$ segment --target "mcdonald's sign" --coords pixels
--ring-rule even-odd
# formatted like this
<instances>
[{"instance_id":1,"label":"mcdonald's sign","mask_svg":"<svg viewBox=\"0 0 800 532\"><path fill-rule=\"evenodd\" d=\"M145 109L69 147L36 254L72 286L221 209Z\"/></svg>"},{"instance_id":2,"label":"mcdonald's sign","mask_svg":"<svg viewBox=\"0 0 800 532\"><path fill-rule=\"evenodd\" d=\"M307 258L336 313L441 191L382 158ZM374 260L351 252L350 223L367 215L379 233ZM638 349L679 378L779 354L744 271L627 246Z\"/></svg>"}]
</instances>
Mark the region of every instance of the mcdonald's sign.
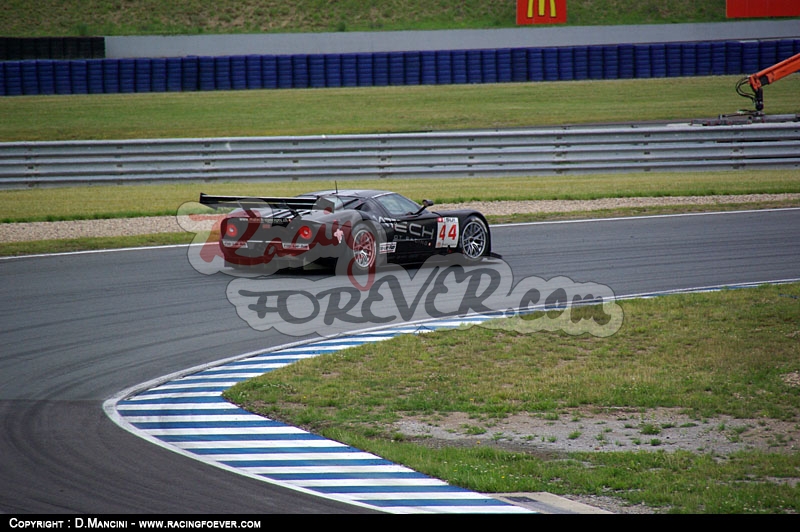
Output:
<instances>
[{"instance_id":1,"label":"mcdonald's sign","mask_svg":"<svg viewBox=\"0 0 800 532\"><path fill-rule=\"evenodd\" d=\"M773 17L795 17L800 16L800 1L796 0L726 0L726 14L727 18L750 18Z\"/></svg>"},{"instance_id":2,"label":"mcdonald's sign","mask_svg":"<svg viewBox=\"0 0 800 532\"><path fill-rule=\"evenodd\" d=\"M517 14L516 19L517 25L540 24L553 24L566 23L567 19L567 0L517 0Z\"/></svg>"}]
</instances>

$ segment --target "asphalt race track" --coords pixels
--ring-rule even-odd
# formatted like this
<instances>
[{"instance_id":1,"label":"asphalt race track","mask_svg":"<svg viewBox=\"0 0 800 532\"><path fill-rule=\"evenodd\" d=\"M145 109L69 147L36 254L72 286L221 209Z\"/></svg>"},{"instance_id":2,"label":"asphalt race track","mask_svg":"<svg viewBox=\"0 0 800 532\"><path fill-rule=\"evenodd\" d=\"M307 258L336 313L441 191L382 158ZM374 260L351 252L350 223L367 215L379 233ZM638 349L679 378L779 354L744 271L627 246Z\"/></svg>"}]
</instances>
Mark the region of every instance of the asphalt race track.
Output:
<instances>
[{"instance_id":1,"label":"asphalt race track","mask_svg":"<svg viewBox=\"0 0 800 532\"><path fill-rule=\"evenodd\" d=\"M191 268L185 247L162 248L19 258L0 260L0 280L3 296L0 311L0 420L0 513L181 513L185 514L356 513L366 509L291 491L210 466L156 446L120 428L103 412L103 401L129 387L198 365L299 340L293 337L255 331L239 318L225 295L230 276L205 276ZM567 276L574 281L607 284L618 297L670 290L800 278L800 209L499 226L494 228L494 248L512 268L515 278Z\"/></svg>"}]
</instances>

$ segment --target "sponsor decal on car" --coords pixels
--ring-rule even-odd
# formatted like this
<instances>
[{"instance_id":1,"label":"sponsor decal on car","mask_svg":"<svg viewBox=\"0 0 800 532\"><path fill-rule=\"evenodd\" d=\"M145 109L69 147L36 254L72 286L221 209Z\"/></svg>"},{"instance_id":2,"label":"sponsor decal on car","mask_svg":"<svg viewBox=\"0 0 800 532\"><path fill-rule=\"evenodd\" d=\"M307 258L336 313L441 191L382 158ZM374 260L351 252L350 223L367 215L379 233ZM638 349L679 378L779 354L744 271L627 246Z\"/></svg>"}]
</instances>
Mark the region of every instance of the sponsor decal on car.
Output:
<instances>
[{"instance_id":1,"label":"sponsor decal on car","mask_svg":"<svg viewBox=\"0 0 800 532\"><path fill-rule=\"evenodd\" d=\"M397 244L396 242L383 242L385 243L380 243L379 248L379 252L382 254L388 254L395 253Z\"/></svg>"}]
</instances>

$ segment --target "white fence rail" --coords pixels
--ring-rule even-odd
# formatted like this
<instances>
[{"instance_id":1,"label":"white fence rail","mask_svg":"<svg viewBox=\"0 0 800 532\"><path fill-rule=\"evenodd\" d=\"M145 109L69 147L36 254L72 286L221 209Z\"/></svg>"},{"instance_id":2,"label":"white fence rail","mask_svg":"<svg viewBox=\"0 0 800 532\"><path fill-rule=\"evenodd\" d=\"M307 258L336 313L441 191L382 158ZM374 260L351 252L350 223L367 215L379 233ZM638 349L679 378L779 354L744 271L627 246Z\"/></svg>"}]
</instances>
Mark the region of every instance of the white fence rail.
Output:
<instances>
[{"instance_id":1,"label":"white fence rail","mask_svg":"<svg viewBox=\"0 0 800 532\"><path fill-rule=\"evenodd\" d=\"M695 171L729 169L800 168L800 120L725 125L671 124L536 128L531 129L360 135L92 141L26 142L0 143L0 188L56 185L233 180L339 180L397 178L484 177L662 171Z\"/></svg>"}]
</instances>

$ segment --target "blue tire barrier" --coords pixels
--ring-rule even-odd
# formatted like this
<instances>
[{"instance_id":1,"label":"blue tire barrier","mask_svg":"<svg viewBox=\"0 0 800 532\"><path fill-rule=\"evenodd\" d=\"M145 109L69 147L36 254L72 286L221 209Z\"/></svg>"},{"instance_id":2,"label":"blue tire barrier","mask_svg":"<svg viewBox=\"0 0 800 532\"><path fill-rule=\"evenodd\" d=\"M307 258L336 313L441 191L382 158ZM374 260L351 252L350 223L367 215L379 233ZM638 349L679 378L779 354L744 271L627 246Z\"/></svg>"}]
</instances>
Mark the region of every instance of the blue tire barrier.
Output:
<instances>
[{"instance_id":1,"label":"blue tire barrier","mask_svg":"<svg viewBox=\"0 0 800 532\"><path fill-rule=\"evenodd\" d=\"M573 80L585 80L589 78L589 70L588 47L582 46L573 48Z\"/></svg>"},{"instance_id":2,"label":"blue tire barrier","mask_svg":"<svg viewBox=\"0 0 800 532\"><path fill-rule=\"evenodd\" d=\"M263 88L262 79L262 67L261 56L257 55L249 55L245 57L246 81L246 89L259 89Z\"/></svg>"},{"instance_id":3,"label":"blue tire barrier","mask_svg":"<svg viewBox=\"0 0 800 532\"><path fill-rule=\"evenodd\" d=\"M36 63L33 61L22 61L20 64L20 74L21 78L22 94L29 95L35 95L39 94L39 84L36 69Z\"/></svg>"},{"instance_id":4,"label":"blue tire barrier","mask_svg":"<svg viewBox=\"0 0 800 532\"><path fill-rule=\"evenodd\" d=\"M119 60L113 59L102 59L103 75L103 92L108 94L111 93L120 93L119 80Z\"/></svg>"},{"instance_id":5,"label":"blue tire barrier","mask_svg":"<svg viewBox=\"0 0 800 532\"><path fill-rule=\"evenodd\" d=\"M404 60L404 67L405 85L419 85L421 82L421 56L420 52L406 52L403 54Z\"/></svg>"},{"instance_id":6,"label":"blue tire barrier","mask_svg":"<svg viewBox=\"0 0 800 532\"><path fill-rule=\"evenodd\" d=\"M292 60L291 56L276 56L277 66L277 76L278 88L293 88L293 83Z\"/></svg>"},{"instance_id":7,"label":"blue tire barrier","mask_svg":"<svg viewBox=\"0 0 800 532\"><path fill-rule=\"evenodd\" d=\"M481 50L469 50L466 52L467 68L467 83L482 83L483 79Z\"/></svg>"},{"instance_id":8,"label":"blue tire barrier","mask_svg":"<svg viewBox=\"0 0 800 532\"><path fill-rule=\"evenodd\" d=\"M74 94L88 94L87 65L85 60L74 60L70 62L70 72L71 92Z\"/></svg>"},{"instance_id":9,"label":"blue tire barrier","mask_svg":"<svg viewBox=\"0 0 800 532\"><path fill-rule=\"evenodd\" d=\"M635 45L633 50L634 70L634 76L637 78L648 78L653 77L652 60L651 55L652 47L645 45Z\"/></svg>"},{"instance_id":10,"label":"blue tire barrier","mask_svg":"<svg viewBox=\"0 0 800 532\"><path fill-rule=\"evenodd\" d=\"M782 61L787 59L795 54L794 47L794 42L791 40L782 40L777 43L777 56L776 61Z\"/></svg>"},{"instance_id":11,"label":"blue tire barrier","mask_svg":"<svg viewBox=\"0 0 800 532\"><path fill-rule=\"evenodd\" d=\"M118 64L119 72L118 80L120 93L131 93L135 92L136 67L135 64L135 60L131 59L120 59Z\"/></svg>"},{"instance_id":12,"label":"blue tire barrier","mask_svg":"<svg viewBox=\"0 0 800 532\"><path fill-rule=\"evenodd\" d=\"M743 46L741 42L726 42L726 74L731 75L744 72L742 57L743 55Z\"/></svg>"},{"instance_id":13,"label":"blue tire barrier","mask_svg":"<svg viewBox=\"0 0 800 532\"><path fill-rule=\"evenodd\" d=\"M341 87L343 83L342 76L341 56L337 54L325 55L325 87Z\"/></svg>"},{"instance_id":14,"label":"blue tire barrier","mask_svg":"<svg viewBox=\"0 0 800 532\"><path fill-rule=\"evenodd\" d=\"M5 96L7 95L5 85L5 69L4 62L0 62L0 96Z\"/></svg>"},{"instance_id":15,"label":"blue tire barrier","mask_svg":"<svg viewBox=\"0 0 800 532\"><path fill-rule=\"evenodd\" d=\"M496 53L496 60L497 82L501 83L505 83L513 81L513 76L512 55L510 49L498 49Z\"/></svg>"},{"instance_id":16,"label":"blue tire barrier","mask_svg":"<svg viewBox=\"0 0 800 532\"><path fill-rule=\"evenodd\" d=\"M104 87L104 83L103 60L97 59L89 59L87 62L87 78L88 92L91 94L101 94L105 92Z\"/></svg>"},{"instance_id":17,"label":"blue tire barrier","mask_svg":"<svg viewBox=\"0 0 800 532\"><path fill-rule=\"evenodd\" d=\"M480 52L481 83L497 83L498 79L497 62L497 54L495 50L485 50Z\"/></svg>"},{"instance_id":18,"label":"blue tire barrier","mask_svg":"<svg viewBox=\"0 0 800 532\"><path fill-rule=\"evenodd\" d=\"M678 77L682 75L682 49L680 43L668 43L665 50L666 58L666 67L667 77Z\"/></svg>"},{"instance_id":19,"label":"blue tire barrier","mask_svg":"<svg viewBox=\"0 0 800 532\"><path fill-rule=\"evenodd\" d=\"M232 86L231 71L231 58L227 56L214 57L214 86L216 90L231 90Z\"/></svg>"},{"instance_id":20,"label":"blue tire barrier","mask_svg":"<svg viewBox=\"0 0 800 532\"><path fill-rule=\"evenodd\" d=\"M558 48L547 48L543 50L542 58L543 62L544 80L547 81L557 81L559 78L559 58L558 54L559 52Z\"/></svg>"},{"instance_id":21,"label":"blue tire barrier","mask_svg":"<svg viewBox=\"0 0 800 532\"><path fill-rule=\"evenodd\" d=\"M658 45L652 45L649 50L650 58L650 67L651 77L656 78L662 78L667 77L667 69L666 46L662 44Z\"/></svg>"},{"instance_id":22,"label":"blue tire barrier","mask_svg":"<svg viewBox=\"0 0 800 532\"><path fill-rule=\"evenodd\" d=\"M388 53L377 53L373 55L373 81L375 86L389 86L389 57Z\"/></svg>"},{"instance_id":23,"label":"blue tire barrier","mask_svg":"<svg viewBox=\"0 0 800 532\"><path fill-rule=\"evenodd\" d=\"M437 84L437 65L435 52L429 51L423 51L420 55L420 83L424 85L432 85Z\"/></svg>"},{"instance_id":24,"label":"blue tire barrier","mask_svg":"<svg viewBox=\"0 0 800 532\"><path fill-rule=\"evenodd\" d=\"M247 60L245 56L234 56L230 58L230 76L231 88L234 90L243 90L248 88L248 83Z\"/></svg>"},{"instance_id":25,"label":"blue tire barrier","mask_svg":"<svg viewBox=\"0 0 800 532\"><path fill-rule=\"evenodd\" d=\"M321 54L312 54L308 56L308 66L309 84L311 88L322 88L326 87L325 62L325 56Z\"/></svg>"},{"instance_id":26,"label":"blue tire barrier","mask_svg":"<svg viewBox=\"0 0 800 532\"><path fill-rule=\"evenodd\" d=\"M543 50L538 48L533 48L528 50L528 79L531 81L544 81L544 69Z\"/></svg>"},{"instance_id":27,"label":"blue tire barrier","mask_svg":"<svg viewBox=\"0 0 800 532\"><path fill-rule=\"evenodd\" d=\"M372 54L364 53L360 53L356 55L357 85L363 87L374 86L374 68Z\"/></svg>"},{"instance_id":28,"label":"blue tire barrier","mask_svg":"<svg viewBox=\"0 0 800 532\"><path fill-rule=\"evenodd\" d=\"M270 56L262 56L262 87L266 89L274 89L278 87L278 81L277 60L276 56Z\"/></svg>"},{"instance_id":29,"label":"blue tire barrier","mask_svg":"<svg viewBox=\"0 0 800 532\"><path fill-rule=\"evenodd\" d=\"M405 84L405 77L404 54L401 52L389 52L389 81L390 85L396 86Z\"/></svg>"},{"instance_id":30,"label":"blue tire barrier","mask_svg":"<svg viewBox=\"0 0 800 532\"><path fill-rule=\"evenodd\" d=\"M346 87L356 87L358 84L357 61L356 54L349 54L342 54L340 59L341 71L341 86Z\"/></svg>"},{"instance_id":31,"label":"blue tire barrier","mask_svg":"<svg viewBox=\"0 0 800 532\"><path fill-rule=\"evenodd\" d=\"M51 95L55 93L54 64L54 60L35 60L39 89L39 94L46 95ZM2 85L2 81L0 81L0 86Z\"/></svg>"},{"instance_id":32,"label":"blue tire barrier","mask_svg":"<svg viewBox=\"0 0 800 532\"><path fill-rule=\"evenodd\" d=\"M457 50L452 52L450 56L451 66L451 81L455 84L465 84L469 82L468 65L467 52L464 50Z\"/></svg>"},{"instance_id":33,"label":"blue tire barrier","mask_svg":"<svg viewBox=\"0 0 800 532\"><path fill-rule=\"evenodd\" d=\"M696 48L696 70L695 75L700 76L709 76L712 72L712 49L710 43L697 43Z\"/></svg>"},{"instance_id":34,"label":"blue tire barrier","mask_svg":"<svg viewBox=\"0 0 800 532\"><path fill-rule=\"evenodd\" d=\"M292 65L292 88L309 88L308 61L307 55L303 54L304 55L298 55L292 56L291 67Z\"/></svg>"},{"instance_id":35,"label":"blue tire barrier","mask_svg":"<svg viewBox=\"0 0 800 532\"><path fill-rule=\"evenodd\" d=\"M745 72L756 72L760 70L759 65L759 42L744 42L742 46L742 67Z\"/></svg>"},{"instance_id":36,"label":"blue tire barrier","mask_svg":"<svg viewBox=\"0 0 800 532\"><path fill-rule=\"evenodd\" d=\"M629 79L634 78L635 70L634 45L620 45L617 52L618 60L618 77L622 79Z\"/></svg>"},{"instance_id":37,"label":"blue tire barrier","mask_svg":"<svg viewBox=\"0 0 800 532\"><path fill-rule=\"evenodd\" d=\"M726 42L715 42L710 45L711 67L710 75L723 75L727 74L726 49Z\"/></svg>"},{"instance_id":38,"label":"blue tire barrier","mask_svg":"<svg viewBox=\"0 0 800 532\"><path fill-rule=\"evenodd\" d=\"M206 56L198 57L198 89L202 91L210 91L216 89L215 78L215 66L213 57Z\"/></svg>"},{"instance_id":39,"label":"blue tire barrier","mask_svg":"<svg viewBox=\"0 0 800 532\"><path fill-rule=\"evenodd\" d=\"M590 80L601 80L604 76L604 51L602 46L589 46L587 54L588 56L588 76Z\"/></svg>"},{"instance_id":40,"label":"blue tire barrier","mask_svg":"<svg viewBox=\"0 0 800 532\"><path fill-rule=\"evenodd\" d=\"M135 69L134 77L135 81L135 92L150 92L152 80L151 73L151 60L144 58L134 59Z\"/></svg>"},{"instance_id":41,"label":"blue tire barrier","mask_svg":"<svg viewBox=\"0 0 800 532\"><path fill-rule=\"evenodd\" d=\"M182 88L182 62L180 58L166 58L166 91L171 92L179 92Z\"/></svg>"},{"instance_id":42,"label":"blue tire barrier","mask_svg":"<svg viewBox=\"0 0 800 532\"><path fill-rule=\"evenodd\" d=\"M521 82L751 74L800 52L800 38L767 41L735 41L602 45L596 46L390 52L346 54L217 56L213 57L42 60L4 61L2 69L1 95L114 93L248 89L302 88Z\"/></svg>"},{"instance_id":43,"label":"blue tire barrier","mask_svg":"<svg viewBox=\"0 0 800 532\"><path fill-rule=\"evenodd\" d=\"M452 56L449 51L439 51L435 53L436 69L436 84L453 84L453 67Z\"/></svg>"},{"instance_id":44,"label":"blue tire barrier","mask_svg":"<svg viewBox=\"0 0 800 532\"><path fill-rule=\"evenodd\" d=\"M603 79L619 79L619 70L618 47L610 45L603 45Z\"/></svg>"},{"instance_id":45,"label":"blue tire barrier","mask_svg":"<svg viewBox=\"0 0 800 532\"><path fill-rule=\"evenodd\" d=\"M527 50L523 49L511 49L511 63L512 77L511 81L516 82L523 82L527 81Z\"/></svg>"},{"instance_id":46,"label":"blue tire barrier","mask_svg":"<svg viewBox=\"0 0 800 532\"><path fill-rule=\"evenodd\" d=\"M697 69L697 60L696 45L693 43L685 43L680 46L681 52L681 76L692 76L696 75Z\"/></svg>"},{"instance_id":47,"label":"blue tire barrier","mask_svg":"<svg viewBox=\"0 0 800 532\"><path fill-rule=\"evenodd\" d=\"M199 57L187 57L181 59L182 70L181 77L181 83L182 91L195 91L199 90Z\"/></svg>"},{"instance_id":48,"label":"blue tire barrier","mask_svg":"<svg viewBox=\"0 0 800 532\"><path fill-rule=\"evenodd\" d=\"M165 58L153 58L151 61L151 92L167 92L167 62Z\"/></svg>"},{"instance_id":49,"label":"blue tire barrier","mask_svg":"<svg viewBox=\"0 0 800 532\"><path fill-rule=\"evenodd\" d=\"M558 79L563 81L575 79L574 56L574 49L570 48L559 48L557 55L557 65Z\"/></svg>"},{"instance_id":50,"label":"blue tire barrier","mask_svg":"<svg viewBox=\"0 0 800 532\"><path fill-rule=\"evenodd\" d=\"M23 90L22 73L21 75L22 67L20 61L11 61L0 64L5 69L5 93L9 96L18 96L24 94Z\"/></svg>"},{"instance_id":51,"label":"blue tire barrier","mask_svg":"<svg viewBox=\"0 0 800 532\"><path fill-rule=\"evenodd\" d=\"M778 50L777 41L772 41L768 42L761 42L759 48L759 65L758 70L761 70L770 66L778 62Z\"/></svg>"}]
</instances>

